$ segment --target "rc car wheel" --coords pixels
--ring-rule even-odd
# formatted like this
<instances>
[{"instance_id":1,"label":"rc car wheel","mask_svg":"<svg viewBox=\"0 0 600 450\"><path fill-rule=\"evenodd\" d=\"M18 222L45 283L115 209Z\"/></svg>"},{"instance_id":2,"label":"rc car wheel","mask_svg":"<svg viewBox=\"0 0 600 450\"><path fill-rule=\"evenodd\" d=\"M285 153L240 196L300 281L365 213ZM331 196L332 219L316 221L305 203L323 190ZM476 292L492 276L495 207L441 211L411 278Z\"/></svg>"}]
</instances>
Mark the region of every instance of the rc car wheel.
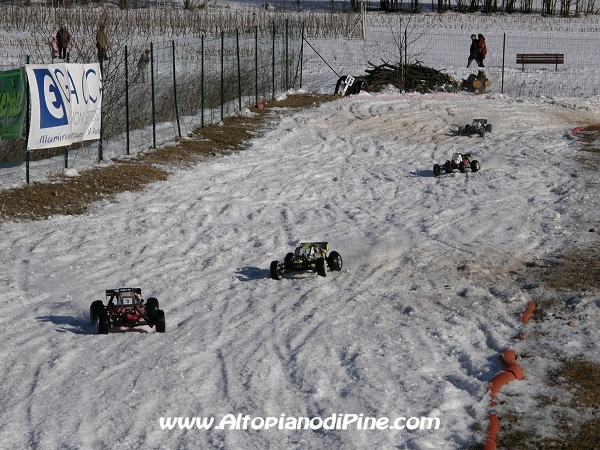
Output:
<instances>
[{"instance_id":1,"label":"rc car wheel","mask_svg":"<svg viewBox=\"0 0 600 450\"><path fill-rule=\"evenodd\" d=\"M472 172L476 172L480 170L480 163L476 160L472 160L474 161L471 161L470 165Z\"/></svg>"},{"instance_id":2,"label":"rc car wheel","mask_svg":"<svg viewBox=\"0 0 600 450\"><path fill-rule=\"evenodd\" d=\"M433 173L436 177L440 175L440 168L439 164L434 164L433 169Z\"/></svg>"},{"instance_id":3,"label":"rc car wheel","mask_svg":"<svg viewBox=\"0 0 600 450\"><path fill-rule=\"evenodd\" d=\"M487 124L485 127L486 132L492 132L492 124Z\"/></svg>"},{"instance_id":4,"label":"rc car wheel","mask_svg":"<svg viewBox=\"0 0 600 450\"><path fill-rule=\"evenodd\" d=\"M465 173L466 171L466 167L464 162L461 162L459 165L459 170L461 173Z\"/></svg>"},{"instance_id":5,"label":"rc car wheel","mask_svg":"<svg viewBox=\"0 0 600 450\"><path fill-rule=\"evenodd\" d=\"M318 258L316 261L316 270L317 274L323 277L326 277L326 263L324 258Z\"/></svg>"},{"instance_id":6,"label":"rc car wheel","mask_svg":"<svg viewBox=\"0 0 600 450\"><path fill-rule=\"evenodd\" d=\"M281 280L281 270L280 272L281 265L279 261L272 261L271 265L270 266L270 274L272 279L277 280Z\"/></svg>"},{"instance_id":7,"label":"rc car wheel","mask_svg":"<svg viewBox=\"0 0 600 450\"><path fill-rule=\"evenodd\" d=\"M159 301L155 298L151 297L147 299L146 304L146 309L147 319L150 326L154 325L155 319L154 321L155 313L159 308Z\"/></svg>"},{"instance_id":8,"label":"rc car wheel","mask_svg":"<svg viewBox=\"0 0 600 450\"><path fill-rule=\"evenodd\" d=\"M448 164L445 164L445 171L447 174L451 174L453 173L453 169L451 164L450 163L446 163Z\"/></svg>"},{"instance_id":9,"label":"rc car wheel","mask_svg":"<svg viewBox=\"0 0 600 450\"><path fill-rule=\"evenodd\" d=\"M328 262L329 266L332 271L341 271L342 269L343 263L341 255L337 252L333 251L329 254L328 258Z\"/></svg>"},{"instance_id":10,"label":"rc car wheel","mask_svg":"<svg viewBox=\"0 0 600 450\"><path fill-rule=\"evenodd\" d=\"M484 137L485 133L485 130L484 129L480 129L476 132L482 137Z\"/></svg>"},{"instance_id":11,"label":"rc car wheel","mask_svg":"<svg viewBox=\"0 0 600 450\"><path fill-rule=\"evenodd\" d=\"M110 325L110 321L109 317L108 312L104 311L101 311L98 316L97 327L97 333L100 334L108 334L109 329Z\"/></svg>"},{"instance_id":12,"label":"rc car wheel","mask_svg":"<svg viewBox=\"0 0 600 450\"><path fill-rule=\"evenodd\" d=\"M156 330L156 332L160 333L164 333L165 331L165 315L163 310L159 309L155 311L154 319Z\"/></svg>"},{"instance_id":13,"label":"rc car wheel","mask_svg":"<svg viewBox=\"0 0 600 450\"><path fill-rule=\"evenodd\" d=\"M96 324L97 323L100 312L104 310L104 305L102 301L100 300L95 300L90 306L90 320L92 324Z\"/></svg>"},{"instance_id":14,"label":"rc car wheel","mask_svg":"<svg viewBox=\"0 0 600 450\"><path fill-rule=\"evenodd\" d=\"M284 266L285 270L291 270L293 266L294 254L290 252L290 253L287 254L284 259Z\"/></svg>"}]
</instances>

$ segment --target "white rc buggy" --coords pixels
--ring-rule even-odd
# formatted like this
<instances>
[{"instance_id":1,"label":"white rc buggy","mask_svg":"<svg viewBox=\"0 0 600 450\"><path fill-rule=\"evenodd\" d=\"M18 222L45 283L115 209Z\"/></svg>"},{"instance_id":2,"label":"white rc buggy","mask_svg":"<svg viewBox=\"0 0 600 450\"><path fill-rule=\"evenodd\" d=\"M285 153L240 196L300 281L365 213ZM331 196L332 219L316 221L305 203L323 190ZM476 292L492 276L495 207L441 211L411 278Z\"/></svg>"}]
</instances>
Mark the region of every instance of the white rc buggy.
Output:
<instances>
[{"instance_id":1,"label":"white rc buggy","mask_svg":"<svg viewBox=\"0 0 600 450\"><path fill-rule=\"evenodd\" d=\"M272 279L281 280L283 274L293 272L315 272L320 276L325 277L327 273L327 266L332 271L341 271L343 263L341 255L336 250L328 254L330 244L327 242L306 242L301 244L296 248L294 253L288 253L285 257L283 263L279 261L272 261L270 268L270 274Z\"/></svg>"},{"instance_id":2,"label":"white rc buggy","mask_svg":"<svg viewBox=\"0 0 600 450\"><path fill-rule=\"evenodd\" d=\"M461 135L470 135L477 134L484 138L486 133L492 132L492 125L487 123L487 119L473 119L472 123L468 124L463 127L459 127L458 132Z\"/></svg>"}]
</instances>

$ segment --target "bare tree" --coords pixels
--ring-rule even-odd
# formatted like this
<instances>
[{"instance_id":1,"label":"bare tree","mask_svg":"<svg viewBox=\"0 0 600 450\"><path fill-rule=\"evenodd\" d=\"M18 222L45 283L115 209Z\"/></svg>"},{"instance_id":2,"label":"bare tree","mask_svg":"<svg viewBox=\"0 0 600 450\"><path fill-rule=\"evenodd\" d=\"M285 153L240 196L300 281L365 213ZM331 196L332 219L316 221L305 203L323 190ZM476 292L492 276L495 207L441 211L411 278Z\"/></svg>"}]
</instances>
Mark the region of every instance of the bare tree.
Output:
<instances>
[{"instance_id":1,"label":"bare tree","mask_svg":"<svg viewBox=\"0 0 600 450\"><path fill-rule=\"evenodd\" d=\"M521 0L520 6L521 12L527 14L532 13L533 0Z\"/></svg>"},{"instance_id":2,"label":"bare tree","mask_svg":"<svg viewBox=\"0 0 600 450\"><path fill-rule=\"evenodd\" d=\"M598 13L598 9L596 7L596 0L586 0L585 5L585 14L588 15L594 14Z\"/></svg>"},{"instance_id":3,"label":"bare tree","mask_svg":"<svg viewBox=\"0 0 600 450\"><path fill-rule=\"evenodd\" d=\"M556 6L557 0L543 0L542 10L543 14L548 15L555 15L556 13Z\"/></svg>"},{"instance_id":4,"label":"bare tree","mask_svg":"<svg viewBox=\"0 0 600 450\"><path fill-rule=\"evenodd\" d=\"M572 0L560 0L560 12L561 16L568 17L570 14L570 12L572 4Z\"/></svg>"}]
</instances>

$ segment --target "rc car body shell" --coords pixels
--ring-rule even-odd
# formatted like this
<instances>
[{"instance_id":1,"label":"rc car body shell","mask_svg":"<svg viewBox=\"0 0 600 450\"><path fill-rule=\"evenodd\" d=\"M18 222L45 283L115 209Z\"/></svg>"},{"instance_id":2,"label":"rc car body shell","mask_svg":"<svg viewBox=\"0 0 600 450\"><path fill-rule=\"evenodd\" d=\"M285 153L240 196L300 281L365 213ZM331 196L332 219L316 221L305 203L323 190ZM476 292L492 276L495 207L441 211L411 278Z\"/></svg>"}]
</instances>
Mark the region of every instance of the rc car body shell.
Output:
<instances>
[{"instance_id":1,"label":"rc car body shell","mask_svg":"<svg viewBox=\"0 0 600 450\"><path fill-rule=\"evenodd\" d=\"M90 307L90 321L97 326L98 334L107 334L109 329L116 327L125 327L132 328L146 325L152 327L156 326L156 332L164 332L165 327L164 318L164 312L159 309L159 304L157 298L149 298L146 302L141 298L141 288L120 288L105 290L106 298L106 305L102 300L97 300L92 303Z\"/></svg>"},{"instance_id":2,"label":"rc car body shell","mask_svg":"<svg viewBox=\"0 0 600 450\"><path fill-rule=\"evenodd\" d=\"M434 164L433 169L433 173L436 177L443 173L449 174L454 172L456 170L464 174L468 170L475 172L480 171L480 163L476 160L471 160L472 155L469 153L453 153L452 159L446 160L446 162L442 164Z\"/></svg>"},{"instance_id":3,"label":"rc car body shell","mask_svg":"<svg viewBox=\"0 0 600 450\"><path fill-rule=\"evenodd\" d=\"M459 127L458 133L462 135L472 135L477 134L483 137L488 133L492 131L492 125L487 123L487 119L473 119L472 123L468 124L463 127Z\"/></svg>"},{"instance_id":4,"label":"rc car body shell","mask_svg":"<svg viewBox=\"0 0 600 450\"><path fill-rule=\"evenodd\" d=\"M342 268L342 259L338 252L333 251L329 253L330 242L303 242L297 247L293 253L288 253L285 257L283 262L277 261L272 261L270 268L271 279L280 280L283 274L294 272L315 272L321 276L326 276L327 267L333 271L340 271Z\"/></svg>"}]
</instances>

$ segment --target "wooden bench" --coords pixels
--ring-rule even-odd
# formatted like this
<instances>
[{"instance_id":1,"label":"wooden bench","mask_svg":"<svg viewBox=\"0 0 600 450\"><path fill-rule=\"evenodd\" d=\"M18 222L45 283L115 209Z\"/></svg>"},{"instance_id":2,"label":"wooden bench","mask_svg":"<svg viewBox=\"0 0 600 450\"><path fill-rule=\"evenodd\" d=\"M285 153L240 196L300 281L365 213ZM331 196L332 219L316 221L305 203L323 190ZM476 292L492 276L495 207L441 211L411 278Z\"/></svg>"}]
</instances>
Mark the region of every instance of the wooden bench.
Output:
<instances>
[{"instance_id":1,"label":"wooden bench","mask_svg":"<svg viewBox=\"0 0 600 450\"><path fill-rule=\"evenodd\" d=\"M526 64L555 64L555 69L558 70L558 64L564 64L564 54L556 54L546 53L542 54L516 54L516 64L522 64L522 69L524 70Z\"/></svg>"}]
</instances>

